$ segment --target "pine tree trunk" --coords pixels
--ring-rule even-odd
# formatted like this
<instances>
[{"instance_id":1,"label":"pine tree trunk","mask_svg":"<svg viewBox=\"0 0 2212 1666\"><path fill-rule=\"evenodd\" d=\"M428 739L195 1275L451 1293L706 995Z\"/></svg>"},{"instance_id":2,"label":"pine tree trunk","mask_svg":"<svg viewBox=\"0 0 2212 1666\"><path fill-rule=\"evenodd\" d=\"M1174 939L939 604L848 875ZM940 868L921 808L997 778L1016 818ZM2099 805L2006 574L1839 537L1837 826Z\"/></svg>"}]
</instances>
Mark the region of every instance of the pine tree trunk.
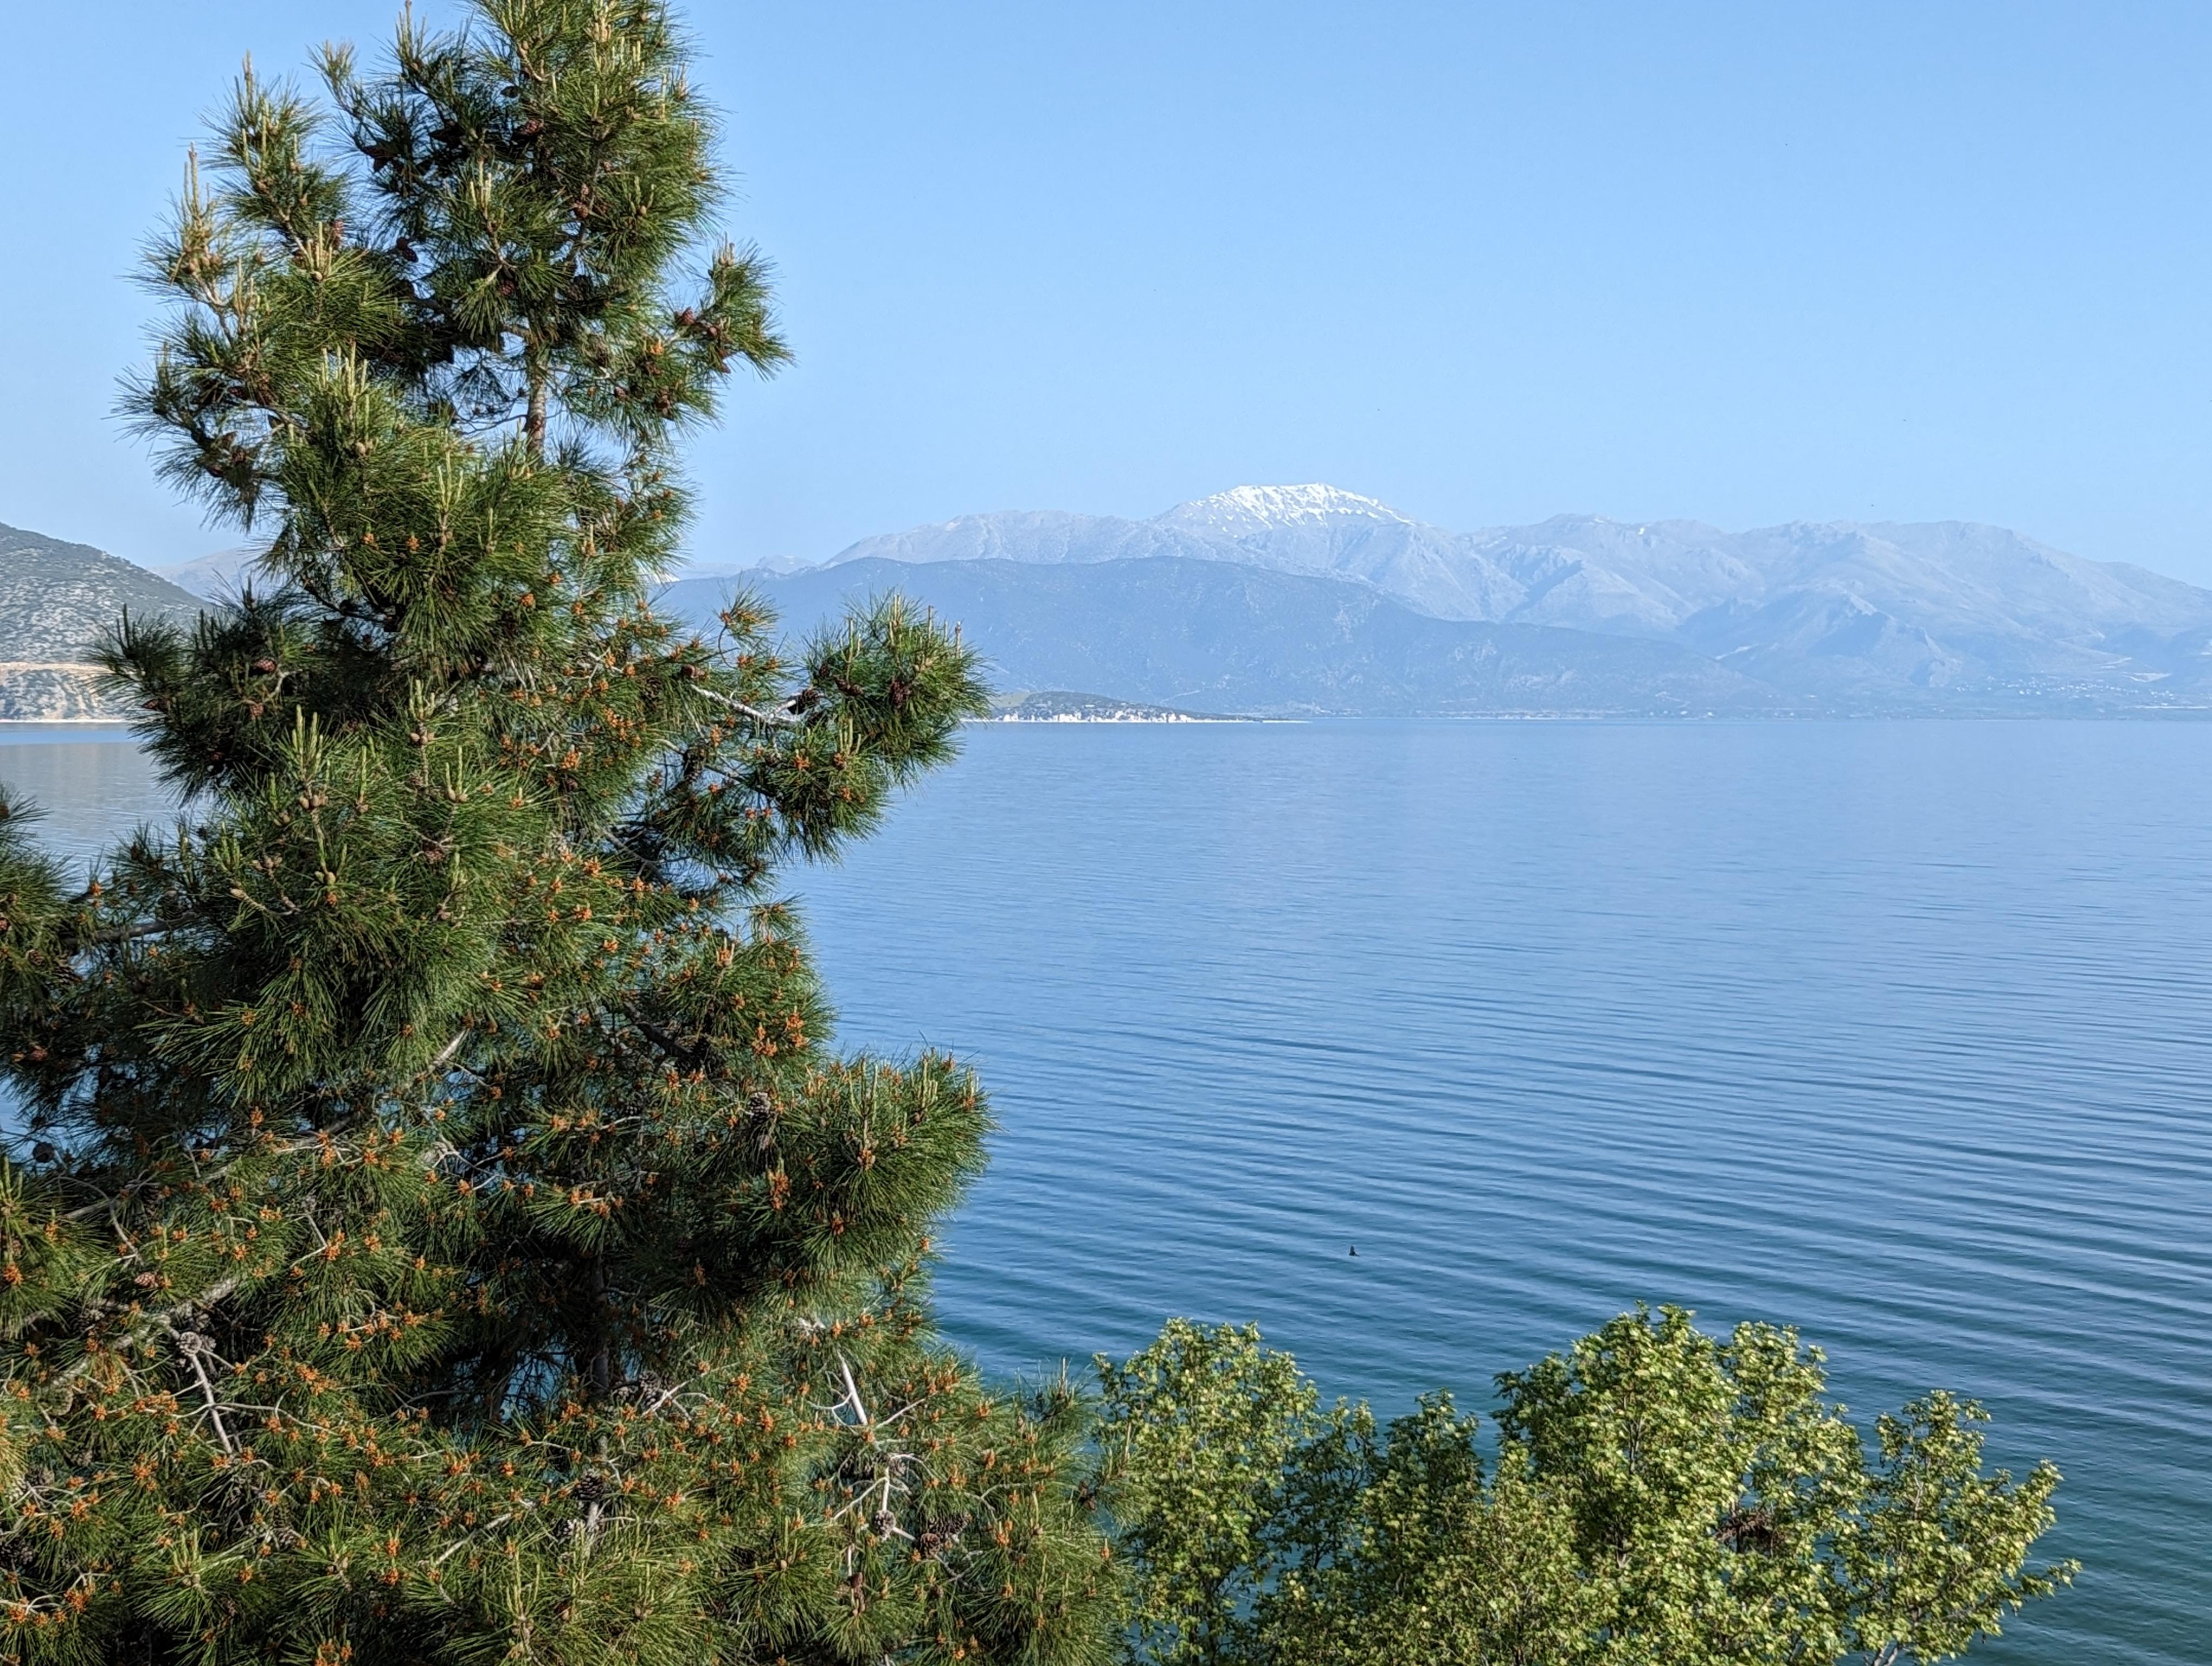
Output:
<instances>
[{"instance_id":1,"label":"pine tree trunk","mask_svg":"<svg viewBox=\"0 0 2212 1666\"><path fill-rule=\"evenodd\" d=\"M589 1365L589 1376L596 1397L604 1402L611 1390L611 1305L608 1295L608 1284L604 1257L594 1258L590 1282L597 1309L598 1341Z\"/></svg>"},{"instance_id":2,"label":"pine tree trunk","mask_svg":"<svg viewBox=\"0 0 2212 1666\"><path fill-rule=\"evenodd\" d=\"M542 459L544 453L544 439L547 425L548 404L547 370L543 360L533 350L527 361L527 403L524 429L525 438L533 458Z\"/></svg>"}]
</instances>

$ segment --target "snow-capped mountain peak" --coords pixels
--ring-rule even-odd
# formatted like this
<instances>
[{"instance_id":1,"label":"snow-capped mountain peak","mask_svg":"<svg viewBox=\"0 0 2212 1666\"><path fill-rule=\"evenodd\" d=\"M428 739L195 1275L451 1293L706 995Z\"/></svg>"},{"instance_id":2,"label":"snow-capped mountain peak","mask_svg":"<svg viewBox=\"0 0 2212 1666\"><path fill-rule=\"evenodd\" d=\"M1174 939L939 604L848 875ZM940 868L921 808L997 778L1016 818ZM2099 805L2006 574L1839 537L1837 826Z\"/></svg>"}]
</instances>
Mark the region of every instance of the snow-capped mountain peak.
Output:
<instances>
[{"instance_id":1,"label":"snow-capped mountain peak","mask_svg":"<svg viewBox=\"0 0 2212 1666\"><path fill-rule=\"evenodd\" d=\"M1351 519L1413 526L1413 519L1374 499L1322 483L1283 485L1244 485L1176 506L1157 518L1158 524L1230 532L1250 532Z\"/></svg>"}]
</instances>

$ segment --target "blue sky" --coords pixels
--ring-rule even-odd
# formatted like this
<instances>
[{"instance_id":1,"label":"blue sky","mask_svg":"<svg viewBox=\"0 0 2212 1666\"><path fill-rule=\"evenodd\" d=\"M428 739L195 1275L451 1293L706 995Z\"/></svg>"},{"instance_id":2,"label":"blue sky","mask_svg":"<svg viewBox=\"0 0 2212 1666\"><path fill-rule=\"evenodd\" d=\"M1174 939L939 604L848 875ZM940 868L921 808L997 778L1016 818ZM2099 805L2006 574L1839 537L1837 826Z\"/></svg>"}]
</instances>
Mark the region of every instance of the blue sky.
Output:
<instances>
[{"instance_id":1,"label":"blue sky","mask_svg":"<svg viewBox=\"0 0 2212 1666\"><path fill-rule=\"evenodd\" d=\"M775 383L738 390L725 425L695 447L702 561L827 555L857 537L976 509L1049 507L1141 515L1237 483L1327 480L1462 529L1576 511L1746 526L1797 518L1991 520L2097 558L2130 559L2212 584L2212 6L2185 4L1215 3L714 3L692 5L702 84L726 111L728 160L745 181L727 224L777 259L797 365ZM153 565L233 542L167 498L110 415L115 377L142 356L149 301L128 281L135 249L178 179L185 146L247 49L264 70L301 64L315 40L384 38L392 0L105 1L17 9L0 79L0 520L100 544Z\"/></svg>"}]
</instances>

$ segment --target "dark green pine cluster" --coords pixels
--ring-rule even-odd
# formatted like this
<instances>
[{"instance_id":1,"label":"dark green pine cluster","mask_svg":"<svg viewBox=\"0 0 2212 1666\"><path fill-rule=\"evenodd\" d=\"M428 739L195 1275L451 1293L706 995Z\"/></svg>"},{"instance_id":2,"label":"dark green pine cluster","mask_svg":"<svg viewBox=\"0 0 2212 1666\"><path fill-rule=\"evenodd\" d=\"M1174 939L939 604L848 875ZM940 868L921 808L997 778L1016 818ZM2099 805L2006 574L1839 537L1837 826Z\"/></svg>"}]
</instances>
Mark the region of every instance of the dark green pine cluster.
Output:
<instances>
[{"instance_id":1,"label":"dark green pine cluster","mask_svg":"<svg viewBox=\"0 0 2212 1666\"><path fill-rule=\"evenodd\" d=\"M783 361L758 258L702 242L716 198L710 126L657 0L483 0L460 33L403 26L388 65L371 75L332 50L319 99L246 76L149 268L172 308L157 364L129 396L169 473L257 538L258 587L191 631L125 625L107 656L190 819L120 848L82 886L37 852L24 806L0 804L0 1037L21 1139L0 1189L0 1660L27 1662L1075 1662L1103 1649L1111 1578L1080 1472L1081 1409L1064 1389L998 1396L933 1339L925 1280L931 1229L981 1165L988 1116L974 1078L949 1060L835 1056L823 994L775 885L787 865L859 835L982 703L973 657L934 623L888 601L781 660L765 613L740 599L714 642L679 635L648 600L686 519L672 447L732 371Z\"/></svg>"}]
</instances>

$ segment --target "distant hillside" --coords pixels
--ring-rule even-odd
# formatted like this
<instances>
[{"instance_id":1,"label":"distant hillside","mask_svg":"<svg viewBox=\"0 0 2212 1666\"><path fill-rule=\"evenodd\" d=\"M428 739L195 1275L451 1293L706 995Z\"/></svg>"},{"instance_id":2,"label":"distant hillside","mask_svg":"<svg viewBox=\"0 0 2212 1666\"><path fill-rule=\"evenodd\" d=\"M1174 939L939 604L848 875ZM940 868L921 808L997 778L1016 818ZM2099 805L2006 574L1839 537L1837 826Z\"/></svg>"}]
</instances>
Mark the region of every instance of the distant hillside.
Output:
<instances>
[{"instance_id":1,"label":"distant hillside","mask_svg":"<svg viewBox=\"0 0 2212 1666\"><path fill-rule=\"evenodd\" d=\"M665 593L663 605L708 629L735 582L744 581L770 601L794 630L836 616L847 604L896 589L959 623L1006 688L1090 689L1159 705L1261 715L1672 714L1772 710L1776 699L1760 684L1680 647L1545 628L1445 620L1422 613L1369 586L1216 562L1163 557L1039 567L995 559L911 565L872 557L801 572L679 581Z\"/></svg>"},{"instance_id":2,"label":"distant hillside","mask_svg":"<svg viewBox=\"0 0 2212 1666\"><path fill-rule=\"evenodd\" d=\"M1109 698L1067 690L1000 691L992 700L992 721L1008 722L1200 723L1253 721L1237 715L1193 712L1142 702Z\"/></svg>"},{"instance_id":3,"label":"distant hillside","mask_svg":"<svg viewBox=\"0 0 2212 1666\"><path fill-rule=\"evenodd\" d=\"M144 616L195 613L202 605L194 596L167 581L101 550L0 524L0 721L65 721L120 715L119 708L95 695L87 657L91 646L125 609Z\"/></svg>"},{"instance_id":4,"label":"distant hillside","mask_svg":"<svg viewBox=\"0 0 2212 1666\"><path fill-rule=\"evenodd\" d=\"M219 601L234 594L252 564L256 551L247 548L229 548L185 562L166 564L151 570L198 598Z\"/></svg>"},{"instance_id":5,"label":"distant hillside","mask_svg":"<svg viewBox=\"0 0 2212 1666\"><path fill-rule=\"evenodd\" d=\"M1673 643L1747 674L1789 703L1821 709L2123 710L2212 704L2212 593L2134 566L2081 560L2002 528L1958 522L1923 524L1798 523L1735 534L1687 520L1634 524L1567 515L1534 526L1462 534L1423 524L1374 500L1327 486L1242 487L1139 520L1039 511L972 515L854 544L836 562L998 561L1052 568L1160 557L1238 564L1360 584L1438 618L1563 629Z\"/></svg>"}]
</instances>

